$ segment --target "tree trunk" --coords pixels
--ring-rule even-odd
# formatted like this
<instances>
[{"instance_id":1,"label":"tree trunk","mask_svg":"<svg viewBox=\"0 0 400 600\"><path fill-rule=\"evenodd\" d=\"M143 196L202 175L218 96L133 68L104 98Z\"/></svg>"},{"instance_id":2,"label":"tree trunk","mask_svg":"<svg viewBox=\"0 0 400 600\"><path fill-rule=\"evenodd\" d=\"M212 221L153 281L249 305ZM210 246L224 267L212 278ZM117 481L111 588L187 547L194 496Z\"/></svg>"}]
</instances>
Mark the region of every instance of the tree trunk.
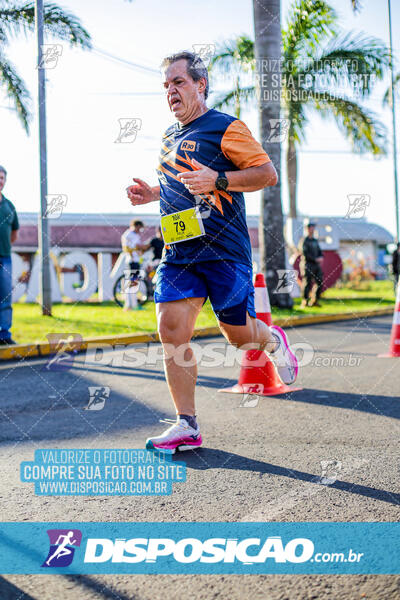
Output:
<instances>
[{"instance_id":1,"label":"tree trunk","mask_svg":"<svg viewBox=\"0 0 400 600\"><path fill-rule=\"evenodd\" d=\"M280 78L281 42L280 7L280 0L253 0L255 35L255 51L257 71L259 76L259 105L261 136L261 141L272 161L277 171L279 180L276 186L265 188L262 193L259 229L259 240L261 268L266 277L271 304L282 307L293 307L293 301L288 293L275 293L279 278L278 271L286 269L285 250L285 244L283 230L283 216L281 198L281 145L279 136L275 136L276 141L272 141L271 130L280 118L280 92L281 86L276 84L276 78Z\"/></svg>"},{"instance_id":2,"label":"tree trunk","mask_svg":"<svg viewBox=\"0 0 400 600\"><path fill-rule=\"evenodd\" d=\"M289 216L293 218L297 218L297 155L294 141L292 137L289 137L289 141L287 151L287 171L289 194L290 203Z\"/></svg>"},{"instance_id":3,"label":"tree trunk","mask_svg":"<svg viewBox=\"0 0 400 600\"><path fill-rule=\"evenodd\" d=\"M235 104L235 116L239 119L240 119L241 113L241 107L240 88L240 84L239 77L237 77L236 82Z\"/></svg>"}]
</instances>

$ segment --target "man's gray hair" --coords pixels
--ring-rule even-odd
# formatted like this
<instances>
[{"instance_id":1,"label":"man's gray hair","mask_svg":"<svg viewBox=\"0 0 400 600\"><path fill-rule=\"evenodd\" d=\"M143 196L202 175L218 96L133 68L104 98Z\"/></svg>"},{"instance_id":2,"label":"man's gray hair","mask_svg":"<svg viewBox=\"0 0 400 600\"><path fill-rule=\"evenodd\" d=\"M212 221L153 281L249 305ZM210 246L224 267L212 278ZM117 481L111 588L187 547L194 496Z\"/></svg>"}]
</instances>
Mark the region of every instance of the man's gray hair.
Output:
<instances>
[{"instance_id":1,"label":"man's gray hair","mask_svg":"<svg viewBox=\"0 0 400 600\"><path fill-rule=\"evenodd\" d=\"M182 51L168 56L162 61L161 68L165 69L175 62L183 59L187 61L187 72L195 82L199 81L201 78L205 78L206 82L206 87L204 93L205 99L207 99L209 91L209 82L207 69L203 61L199 55L188 51Z\"/></svg>"},{"instance_id":2,"label":"man's gray hair","mask_svg":"<svg viewBox=\"0 0 400 600\"><path fill-rule=\"evenodd\" d=\"M4 167L0 165L0 172L4 173L5 176L7 176L7 172L5 168Z\"/></svg>"}]
</instances>

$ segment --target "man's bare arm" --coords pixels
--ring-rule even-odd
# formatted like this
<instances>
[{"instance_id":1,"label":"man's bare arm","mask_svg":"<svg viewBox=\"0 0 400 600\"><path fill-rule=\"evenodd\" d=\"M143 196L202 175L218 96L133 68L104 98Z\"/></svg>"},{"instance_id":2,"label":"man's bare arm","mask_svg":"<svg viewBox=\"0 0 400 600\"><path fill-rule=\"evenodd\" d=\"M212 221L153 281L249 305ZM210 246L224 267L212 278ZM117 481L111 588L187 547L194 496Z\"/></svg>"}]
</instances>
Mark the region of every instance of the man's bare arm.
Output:
<instances>
[{"instance_id":1,"label":"man's bare arm","mask_svg":"<svg viewBox=\"0 0 400 600\"><path fill-rule=\"evenodd\" d=\"M12 244L16 242L18 235L18 230L12 230L11 233L11 242Z\"/></svg>"},{"instance_id":2,"label":"man's bare arm","mask_svg":"<svg viewBox=\"0 0 400 600\"><path fill-rule=\"evenodd\" d=\"M225 174L228 180L228 186L227 191L250 192L259 190L267 187L276 185L278 179L276 171L272 163L270 162L263 165L255 167L251 167L237 171L226 172Z\"/></svg>"},{"instance_id":3,"label":"man's bare arm","mask_svg":"<svg viewBox=\"0 0 400 600\"><path fill-rule=\"evenodd\" d=\"M276 185L278 180L276 171L272 163L268 162L260 166L252 167L236 171L229 171L225 173L228 180L228 186L227 191L231 191L248 192L260 190L266 187ZM215 183L218 176L218 172L204 165L193 159L192 162L197 170L178 174L178 177L188 190L193 194L209 193L216 190Z\"/></svg>"}]
</instances>

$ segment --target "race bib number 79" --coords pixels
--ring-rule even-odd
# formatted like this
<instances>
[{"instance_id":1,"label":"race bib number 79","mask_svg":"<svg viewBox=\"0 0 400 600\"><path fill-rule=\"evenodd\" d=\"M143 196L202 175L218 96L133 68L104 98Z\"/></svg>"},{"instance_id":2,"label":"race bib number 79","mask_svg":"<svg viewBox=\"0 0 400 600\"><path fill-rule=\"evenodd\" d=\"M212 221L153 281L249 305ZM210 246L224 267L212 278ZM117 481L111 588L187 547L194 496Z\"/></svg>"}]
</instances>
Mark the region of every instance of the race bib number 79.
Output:
<instances>
[{"instance_id":1,"label":"race bib number 79","mask_svg":"<svg viewBox=\"0 0 400 600\"><path fill-rule=\"evenodd\" d=\"M177 243L202 236L205 234L203 221L196 207L188 209L161 217L161 225L162 233L165 244Z\"/></svg>"}]
</instances>

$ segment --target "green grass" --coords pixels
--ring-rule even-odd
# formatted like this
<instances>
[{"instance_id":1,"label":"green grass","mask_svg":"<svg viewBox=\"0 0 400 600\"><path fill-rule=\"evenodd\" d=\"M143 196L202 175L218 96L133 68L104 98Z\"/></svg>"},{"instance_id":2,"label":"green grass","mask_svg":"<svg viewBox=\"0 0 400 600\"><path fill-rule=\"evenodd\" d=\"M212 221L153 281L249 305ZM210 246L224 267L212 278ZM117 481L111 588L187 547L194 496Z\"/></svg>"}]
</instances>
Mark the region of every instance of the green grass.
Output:
<instances>
[{"instance_id":1,"label":"green grass","mask_svg":"<svg viewBox=\"0 0 400 600\"><path fill-rule=\"evenodd\" d=\"M390 280L385 280L383 281L375 281L363 282L361 285L361 289L347 288L329 288L324 295L325 298L352 298L350 297L359 298L361 297L366 298L376 298L378 302L381 299L394 301L395 298L393 282Z\"/></svg>"},{"instance_id":2,"label":"green grass","mask_svg":"<svg viewBox=\"0 0 400 600\"><path fill-rule=\"evenodd\" d=\"M78 333L84 337L94 337L106 335L125 334L136 332L151 332L156 330L155 305L151 302L144 306L143 310L125 313L111 301L103 304L54 304L52 317L45 317L41 315L40 307L35 304L15 303L12 332L15 340L19 343L29 343L47 341L47 333ZM273 309L273 315L282 317L290 315L303 315L345 313L389 307L393 306L395 299L393 289L393 284L389 281L374 281L366 284L366 289L361 290L330 288L324 295L321 308L308 308L302 309L300 305L301 299L296 299L293 311ZM207 327L216 325L216 320L208 301L200 314L196 324L197 327Z\"/></svg>"},{"instance_id":3,"label":"green grass","mask_svg":"<svg viewBox=\"0 0 400 600\"><path fill-rule=\"evenodd\" d=\"M321 307L311 307L301 308L301 299L295 299L295 304L293 310L285 310L273 309L273 314L282 317L290 315L298 315L296 316L348 313L362 311L366 311L391 307L394 305L395 299L393 283L390 281L373 281L364 283L362 289L340 288L329 288L323 295L321 299Z\"/></svg>"},{"instance_id":4,"label":"green grass","mask_svg":"<svg viewBox=\"0 0 400 600\"><path fill-rule=\"evenodd\" d=\"M41 316L41 308L36 304L15 303L14 306L12 334L17 343L30 343L42 341L47 341L47 333L79 333L83 338L119 334L128 334L134 332L152 332L156 330L155 304L151 302L147 303L142 310L125 312L113 302L106 302L102 304L89 303L65 304L54 304L53 309L53 317ZM197 327L214 326L216 322L211 306L207 305L202 311L197 321Z\"/></svg>"}]
</instances>

